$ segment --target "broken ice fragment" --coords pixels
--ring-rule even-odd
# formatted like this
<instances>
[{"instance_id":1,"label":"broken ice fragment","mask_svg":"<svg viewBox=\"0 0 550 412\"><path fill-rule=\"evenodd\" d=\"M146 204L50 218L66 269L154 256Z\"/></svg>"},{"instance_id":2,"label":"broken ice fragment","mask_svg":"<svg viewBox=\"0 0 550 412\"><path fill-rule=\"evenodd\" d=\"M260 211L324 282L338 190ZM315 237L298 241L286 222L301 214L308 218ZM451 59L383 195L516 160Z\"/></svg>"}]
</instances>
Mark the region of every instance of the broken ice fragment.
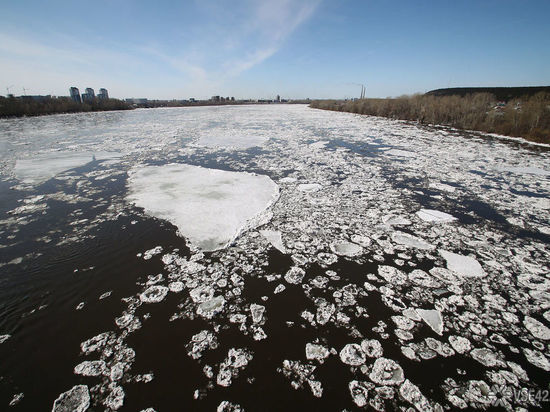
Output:
<instances>
[{"instance_id":1,"label":"broken ice fragment","mask_svg":"<svg viewBox=\"0 0 550 412\"><path fill-rule=\"evenodd\" d=\"M443 329L443 320L441 314L439 310L432 310L416 309L416 311L425 323L435 332L440 335L442 335Z\"/></svg>"},{"instance_id":2,"label":"broken ice fragment","mask_svg":"<svg viewBox=\"0 0 550 412\"><path fill-rule=\"evenodd\" d=\"M471 257L457 254L444 250L439 250L439 252L444 259L446 260L448 269L460 275L467 277L473 277L477 278L487 275L477 260Z\"/></svg>"},{"instance_id":3,"label":"broken ice fragment","mask_svg":"<svg viewBox=\"0 0 550 412\"><path fill-rule=\"evenodd\" d=\"M528 348L522 348L525 356L529 362L539 368L550 372L550 362L546 356L541 352L537 350L533 350Z\"/></svg>"},{"instance_id":4,"label":"broken ice fragment","mask_svg":"<svg viewBox=\"0 0 550 412\"><path fill-rule=\"evenodd\" d=\"M365 355L372 358L379 358L383 356L383 351L382 346L378 340L374 339L368 340L366 339L361 342L361 348Z\"/></svg>"},{"instance_id":5,"label":"broken ice fragment","mask_svg":"<svg viewBox=\"0 0 550 412\"><path fill-rule=\"evenodd\" d=\"M260 305L256 304L251 304L250 309L252 317L253 322L255 323L259 323L262 321L264 312L265 312L265 306Z\"/></svg>"},{"instance_id":6,"label":"broken ice fragment","mask_svg":"<svg viewBox=\"0 0 550 412\"><path fill-rule=\"evenodd\" d=\"M287 282L293 284L297 284L301 283L305 275L305 271L302 269L298 267L295 266L288 270L284 277Z\"/></svg>"},{"instance_id":7,"label":"broken ice fragment","mask_svg":"<svg viewBox=\"0 0 550 412\"><path fill-rule=\"evenodd\" d=\"M197 314L211 320L212 317L223 309L225 302L224 296L219 296L215 297L208 301L201 303L197 309Z\"/></svg>"},{"instance_id":8,"label":"broken ice fragment","mask_svg":"<svg viewBox=\"0 0 550 412\"><path fill-rule=\"evenodd\" d=\"M543 324L539 321L529 316L525 316L523 323L527 329L532 335L538 339L545 340L550 340L550 329Z\"/></svg>"},{"instance_id":9,"label":"broken ice fragment","mask_svg":"<svg viewBox=\"0 0 550 412\"><path fill-rule=\"evenodd\" d=\"M348 387L353 400L356 405L361 408L367 405L367 401L369 398L369 391L374 389L374 385L372 383L368 382L354 380L349 383Z\"/></svg>"},{"instance_id":10,"label":"broken ice fragment","mask_svg":"<svg viewBox=\"0 0 550 412\"><path fill-rule=\"evenodd\" d=\"M11 336L12 335L6 334L4 335L0 335L0 344L1 344L8 340Z\"/></svg>"},{"instance_id":11,"label":"broken ice fragment","mask_svg":"<svg viewBox=\"0 0 550 412\"><path fill-rule=\"evenodd\" d=\"M330 319L334 313L336 309L334 304L328 302L322 298L319 298L316 302L317 307L316 316L317 323L323 325L327 323Z\"/></svg>"},{"instance_id":12,"label":"broken ice fragment","mask_svg":"<svg viewBox=\"0 0 550 412\"><path fill-rule=\"evenodd\" d=\"M315 183L309 183L307 184L299 184L297 188L298 188L299 191L310 193L308 192L315 192L321 189L323 187L319 184Z\"/></svg>"},{"instance_id":13,"label":"broken ice fragment","mask_svg":"<svg viewBox=\"0 0 550 412\"><path fill-rule=\"evenodd\" d=\"M425 396L421 392L419 388L407 379L406 379L401 386L399 390L400 395L406 400L413 405L420 412L429 412L433 410L429 402Z\"/></svg>"},{"instance_id":14,"label":"broken ice fragment","mask_svg":"<svg viewBox=\"0 0 550 412\"><path fill-rule=\"evenodd\" d=\"M329 356L330 352L329 351L325 346L317 344L309 343L308 344L307 342L305 351L306 353L306 358L309 360L313 360L313 359L321 361Z\"/></svg>"},{"instance_id":15,"label":"broken ice fragment","mask_svg":"<svg viewBox=\"0 0 550 412\"><path fill-rule=\"evenodd\" d=\"M218 342L216 336L211 332L207 330L203 330L198 333L194 335L188 345L185 346L188 351L188 355L194 359L199 359L204 351L208 349L216 349L218 346Z\"/></svg>"},{"instance_id":16,"label":"broken ice fragment","mask_svg":"<svg viewBox=\"0 0 550 412\"><path fill-rule=\"evenodd\" d=\"M343 242L336 242L331 244L330 247L333 253L341 256L352 257L362 254L363 249L360 245L350 242L341 241Z\"/></svg>"},{"instance_id":17,"label":"broken ice fragment","mask_svg":"<svg viewBox=\"0 0 550 412\"><path fill-rule=\"evenodd\" d=\"M280 293L286 289L286 287L282 284L280 284L275 288L274 293L275 294L276 294Z\"/></svg>"},{"instance_id":18,"label":"broken ice fragment","mask_svg":"<svg viewBox=\"0 0 550 412\"><path fill-rule=\"evenodd\" d=\"M364 352L362 350L360 345L356 344L347 344L340 352L339 356L342 362L346 364L354 366L358 366L365 363L366 359Z\"/></svg>"},{"instance_id":19,"label":"broken ice fragment","mask_svg":"<svg viewBox=\"0 0 550 412\"><path fill-rule=\"evenodd\" d=\"M77 385L72 388L68 391L63 393L55 400L53 405L52 412L84 412L89 408L90 404L90 397L88 387L85 385Z\"/></svg>"},{"instance_id":20,"label":"broken ice fragment","mask_svg":"<svg viewBox=\"0 0 550 412\"><path fill-rule=\"evenodd\" d=\"M244 412L244 408L243 410L240 405L231 403L228 401L222 401L218 406L216 410L216 412Z\"/></svg>"},{"instance_id":21,"label":"broken ice fragment","mask_svg":"<svg viewBox=\"0 0 550 412\"><path fill-rule=\"evenodd\" d=\"M153 285L140 294L140 300L144 303L156 303L161 302L165 298L169 291L168 287L156 285Z\"/></svg>"},{"instance_id":22,"label":"broken ice fragment","mask_svg":"<svg viewBox=\"0 0 550 412\"><path fill-rule=\"evenodd\" d=\"M157 246L153 248L148 250L143 253L143 259L145 260L149 260L154 256L158 255L158 254L162 253L163 249L162 246Z\"/></svg>"},{"instance_id":23,"label":"broken ice fragment","mask_svg":"<svg viewBox=\"0 0 550 412\"><path fill-rule=\"evenodd\" d=\"M282 239L281 232L279 231L267 230L259 230L260 234L266 238L272 245L282 253L285 254L287 253L286 249L283 244Z\"/></svg>"},{"instance_id":24,"label":"broken ice fragment","mask_svg":"<svg viewBox=\"0 0 550 412\"><path fill-rule=\"evenodd\" d=\"M373 368L369 376L372 381L380 385L397 385L401 384L404 380L404 374L402 369L398 363L390 359L381 357L376 360L374 364Z\"/></svg>"},{"instance_id":25,"label":"broken ice fragment","mask_svg":"<svg viewBox=\"0 0 550 412\"><path fill-rule=\"evenodd\" d=\"M184 288L184 283L180 281L176 281L168 284L168 287L170 291L174 293L178 293L182 291Z\"/></svg>"},{"instance_id":26,"label":"broken ice fragment","mask_svg":"<svg viewBox=\"0 0 550 412\"><path fill-rule=\"evenodd\" d=\"M451 345L455 351L461 354L463 354L470 351L471 349L471 342L466 338L459 336L451 335L448 339Z\"/></svg>"},{"instance_id":27,"label":"broken ice fragment","mask_svg":"<svg viewBox=\"0 0 550 412\"><path fill-rule=\"evenodd\" d=\"M128 200L137 206L144 208L145 212L158 218L165 219L178 227L179 231L195 245L205 251L212 251L227 247L240 233L265 223L269 220L265 210L279 198L279 187L267 176L241 172L232 172L182 164L168 164L161 166L136 167L130 172Z\"/></svg>"},{"instance_id":28,"label":"broken ice fragment","mask_svg":"<svg viewBox=\"0 0 550 412\"><path fill-rule=\"evenodd\" d=\"M102 360L98 360L94 361L85 361L74 367L74 373L79 375L86 376L99 376L105 373L107 369L105 362Z\"/></svg>"},{"instance_id":29,"label":"broken ice fragment","mask_svg":"<svg viewBox=\"0 0 550 412\"><path fill-rule=\"evenodd\" d=\"M220 369L216 380L218 385L226 387L230 386L233 378L238 376L239 370L245 368L248 364L252 358L252 354L244 349L239 349L231 348L228 352L227 356L220 366Z\"/></svg>"},{"instance_id":30,"label":"broken ice fragment","mask_svg":"<svg viewBox=\"0 0 550 412\"><path fill-rule=\"evenodd\" d=\"M125 395L124 391L121 386L117 385L114 381L108 385L109 394L103 402L104 405L112 410L118 410L123 406Z\"/></svg>"},{"instance_id":31,"label":"broken ice fragment","mask_svg":"<svg viewBox=\"0 0 550 412\"><path fill-rule=\"evenodd\" d=\"M486 348L477 348L470 351L470 355L477 361L488 367L501 366L505 366L504 362L492 351Z\"/></svg>"},{"instance_id":32,"label":"broken ice fragment","mask_svg":"<svg viewBox=\"0 0 550 412\"><path fill-rule=\"evenodd\" d=\"M449 214L435 210L427 209L421 209L420 211L416 212L417 216L424 221L435 223L447 223L456 220L456 218Z\"/></svg>"},{"instance_id":33,"label":"broken ice fragment","mask_svg":"<svg viewBox=\"0 0 550 412\"><path fill-rule=\"evenodd\" d=\"M404 232L397 231L392 233L391 237L394 242L401 245L422 250L431 250L435 249L435 246L417 237Z\"/></svg>"}]
</instances>

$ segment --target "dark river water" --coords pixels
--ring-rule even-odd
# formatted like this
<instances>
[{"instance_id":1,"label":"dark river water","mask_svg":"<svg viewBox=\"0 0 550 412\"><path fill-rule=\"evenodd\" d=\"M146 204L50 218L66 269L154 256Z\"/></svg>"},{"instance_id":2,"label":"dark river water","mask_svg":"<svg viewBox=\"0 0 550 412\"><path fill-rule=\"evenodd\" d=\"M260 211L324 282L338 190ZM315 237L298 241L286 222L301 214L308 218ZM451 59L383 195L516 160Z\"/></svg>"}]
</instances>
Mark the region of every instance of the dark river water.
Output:
<instances>
[{"instance_id":1,"label":"dark river water","mask_svg":"<svg viewBox=\"0 0 550 412\"><path fill-rule=\"evenodd\" d=\"M368 410L548 409L550 375L550 153L547 148L498 137L342 113L325 112L298 105L155 109L0 120L0 410L219 410Z\"/></svg>"}]
</instances>

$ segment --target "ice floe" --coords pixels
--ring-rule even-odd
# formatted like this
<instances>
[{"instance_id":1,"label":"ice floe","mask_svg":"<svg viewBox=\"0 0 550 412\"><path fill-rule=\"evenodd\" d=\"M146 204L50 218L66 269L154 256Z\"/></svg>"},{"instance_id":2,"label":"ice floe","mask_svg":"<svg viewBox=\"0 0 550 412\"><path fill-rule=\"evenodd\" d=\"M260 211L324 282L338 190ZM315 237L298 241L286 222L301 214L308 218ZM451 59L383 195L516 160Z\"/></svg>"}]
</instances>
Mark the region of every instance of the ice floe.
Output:
<instances>
[{"instance_id":1,"label":"ice floe","mask_svg":"<svg viewBox=\"0 0 550 412\"><path fill-rule=\"evenodd\" d=\"M382 385L397 385L401 384L404 380L404 375L403 370L399 364L391 359L381 357L381 358L376 359L372 370L369 375L370 379L377 384Z\"/></svg>"},{"instance_id":2,"label":"ice floe","mask_svg":"<svg viewBox=\"0 0 550 412\"><path fill-rule=\"evenodd\" d=\"M348 344L340 351L339 355L342 362L349 365L356 366L363 364L366 360L365 354L361 348L361 346L357 344Z\"/></svg>"},{"instance_id":3,"label":"ice floe","mask_svg":"<svg viewBox=\"0 0 550 412\"><path fill-rule=\"evenodd\" d=\"M89 408L90 404L90 396L88 388L86 385L77 385L72 388L68 391L63 393L55 400L53 405L52 412L84 412Z\"/></svg>"},{"instance_id":4,"label":"ice floe","mask_svg":"<svg viewBox=\"0 0 550 412\"><path fill-rule=\"evenodd\" d=\"M434 310L416 309L416 311L425 323L435 332L440 335L442 335L443 329L443 320L441 314L439 310Z\"/></svg>"},{"instance_id":5,"label":"ice floe","mask_svg":"<svg viewBox=\"0 0 550 412\"><path fill-rule=\"evenodd\" d=\"M446 223L451 222L457 220L456 218L449 214L440 211L428 209L421 209L420 211L416 212L417 216L424 221L435 223Z\"/></svg>"},{"instance_id":6,"label":"ice floe","mask_svg":"<svg viewBox=\"0 0 550 412\"><path fill-rule=\"evenodd\" d=\"M472 278L476 278L483 277L487 274L483 269L479 263L475 258L458 254L444 250L439 250L439 252L446 261L448 269L462 276Z\"/></svg>"},{"instance_id":7,"label":"ice floe","mask_svg":"<svg viewBox=\"0 0 550 412\"><path fill-rule=\"evenodd\" d=\"M206 251L211 251L226 247L230 243L243 231L266 222L267 218L265 214L266 209L277 200L279 193L278 187L269 177L241 172L232 172L180 164L170 164L162 166L147 166L134 169L129 175L129 191L127 199L153 216L169 221L178 227L179 231L195 245Z\"/></svg>"},{"instance_id":8,"label":"ice floe","mask_svg":"<svg viewBox=\"0 0 550 412\"><path fill-rule=\"evenodd\" d=\"M165 298L168 293L169 289L167 287L158 285L153 285L144 291L140 296L140 300L144 303L156 303L161 302Z\"/></svg>"},{"instance_id":9,"label":"ice floe","mask_svg":"<svg viewBox=\"0 0 550 412\"><path fill-rule=\"evenodd\" d=\"M39 184L55 176L60 173L86 164L90 162L117 158L121 155L117 153L101 152L91 153L93 152L52 152L43 154L30 158L17 159L14 169L16 177L24 183L29 184Z\"/></svg>"}]
</instances>

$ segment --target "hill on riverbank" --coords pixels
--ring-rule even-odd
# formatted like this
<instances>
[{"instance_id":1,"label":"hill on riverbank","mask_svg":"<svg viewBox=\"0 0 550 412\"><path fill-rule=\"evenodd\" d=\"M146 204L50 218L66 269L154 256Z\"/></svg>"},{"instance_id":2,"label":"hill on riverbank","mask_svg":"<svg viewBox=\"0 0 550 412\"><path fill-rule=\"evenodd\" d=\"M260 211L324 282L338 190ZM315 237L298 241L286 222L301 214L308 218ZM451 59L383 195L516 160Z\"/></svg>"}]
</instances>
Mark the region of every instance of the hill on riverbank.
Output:
<instances>
[{"instance_id":1,"label":"hill on riverbank","mask_svg":"<svg viewBox=\"0 0 550 412\"><path fill-rule=\"evenodd\" d=\"M491 94L499 101L503 101L507 102L514 99L529 97L541 92L545 92L550 94L550 86L537 86L533 87L471 87L449 88L436 89L426 93L426 95L439 96L455 96L466 97L464 96L480 93L487 93Z\"/></svg>"}]
</instances>

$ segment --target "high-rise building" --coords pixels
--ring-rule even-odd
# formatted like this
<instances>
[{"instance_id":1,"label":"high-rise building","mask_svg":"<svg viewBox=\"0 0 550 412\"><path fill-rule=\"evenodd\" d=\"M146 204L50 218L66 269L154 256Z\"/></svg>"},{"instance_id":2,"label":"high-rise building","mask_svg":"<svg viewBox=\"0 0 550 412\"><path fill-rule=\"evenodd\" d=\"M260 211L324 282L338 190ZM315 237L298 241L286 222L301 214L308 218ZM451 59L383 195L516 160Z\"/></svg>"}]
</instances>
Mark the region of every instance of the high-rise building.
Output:
<instances>
[{"instance_id":1,"label":"high-rise building","mask_svg":"<svg viewBox=\"0 0 550 412\"><path fill-rule=\"evenodd\" d=\"M93 88L86 88L85 91L89 98L93 99L94 97L95 99L95 93Z\"/></svg>"},{"instance_id":2,"label":"high-rise building","mask_svg":"<svg viewBox=\"0 0 550 412\"><path fill-rule=\"evenodd\" d=\"M72 100L78 103L80 103L82 102L79 90L77 87L70 87L70 96Z\"/></svg>"},{"instance_id":3,"label":"high-rise building","mask_svg":"<svg viewBox=\"0 0 550 412\"><path fill-rule=\"evenodd\" d=\"M107 89L103 88L101 88L100 87L99 92L97 97L102 100L105 99L105 100L109 98Z\"/></svg>"}]
</instances>

